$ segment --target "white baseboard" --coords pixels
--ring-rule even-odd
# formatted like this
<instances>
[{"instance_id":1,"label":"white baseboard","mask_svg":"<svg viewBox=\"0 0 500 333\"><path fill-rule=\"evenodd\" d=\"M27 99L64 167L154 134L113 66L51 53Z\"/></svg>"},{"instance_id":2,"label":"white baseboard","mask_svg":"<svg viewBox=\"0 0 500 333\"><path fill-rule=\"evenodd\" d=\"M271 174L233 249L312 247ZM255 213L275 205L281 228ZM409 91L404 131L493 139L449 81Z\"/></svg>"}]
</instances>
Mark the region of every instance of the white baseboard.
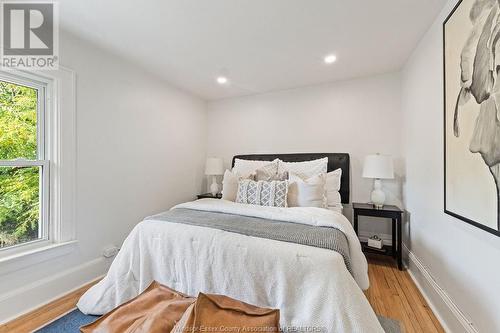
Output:
<instances>
[{"instance_id":1,"label":"white baseboard","mask_svg":"<svg viewBox=\"0 0 500 333\"><path fill-rule=\"evenodd\" d=\"M0 295L0 324L5 323L55 300L103 276L109 267L109 262L103 258L97 258L83 264L42 279Z\"/></svg>"},{"instance_id":2,"label":"white baseboard","mask_svg":"<svg viewBox=\"0 0 500 333\"><path fill-rule=\"evenodd\" d=\"M471 320L462 312L458 306L442 287L436 281L428 270L417 256L409 250L405 244L403 244L403 249L406 253L408 257L408 271L410 276L434 313L446 332L457 332L478 333Z\"/></svg>"}]
</instances>

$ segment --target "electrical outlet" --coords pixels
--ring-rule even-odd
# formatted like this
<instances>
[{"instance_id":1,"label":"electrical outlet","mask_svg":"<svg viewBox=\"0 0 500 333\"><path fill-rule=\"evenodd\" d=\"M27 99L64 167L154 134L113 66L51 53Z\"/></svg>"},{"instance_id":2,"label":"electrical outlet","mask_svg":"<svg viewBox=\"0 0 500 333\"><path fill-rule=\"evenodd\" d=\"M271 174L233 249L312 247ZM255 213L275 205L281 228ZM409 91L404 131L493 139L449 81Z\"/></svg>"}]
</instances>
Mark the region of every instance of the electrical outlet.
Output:
<instances>
[{"instance_id":1,"label":"electrical outlet","mask_svg":"<svg viewBox=\"0 0 500 333\"><path fill-rule=\"evenodd\" d=\"M110 246L105 248L104 247L102 254L105 258L109 258L114 257L119 251L121 249L115 246Z\"/></svg>"}]
</instances>

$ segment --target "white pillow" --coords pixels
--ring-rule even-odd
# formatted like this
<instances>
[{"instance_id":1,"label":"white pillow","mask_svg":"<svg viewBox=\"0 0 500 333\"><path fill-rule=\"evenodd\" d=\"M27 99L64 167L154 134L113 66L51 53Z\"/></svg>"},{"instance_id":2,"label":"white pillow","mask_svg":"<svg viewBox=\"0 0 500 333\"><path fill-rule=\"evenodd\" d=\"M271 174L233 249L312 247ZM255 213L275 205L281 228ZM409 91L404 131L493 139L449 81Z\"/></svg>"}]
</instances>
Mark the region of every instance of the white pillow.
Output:
<instances>
[{"instance_id":1,"label":"white pillow","mask_svg":"<svg viewBox=\"0 0 500 333\"><path fill-rule=\"evenodd\" d=\"M238 189L238 182L243 179L253 178L251 174L250 176L244 177L236 173L229 170L226 170L224 174L223 179L222 199L235 202L236 198Z\"/></svg>"},{"instance_id":2,"label":"white pillow","mask_svg":"<svg viewBox=\"0 0 500 333\"><path fill-rule=\"evenodd\" d=\"M302 178L306 179L319 174L326 173L328 164L328 157L310 161L298 162L286 162L279 160L278 165L278 174L282 174L286 172L293 173Z\"/></svg>"},{"instance_id":3,"label":"white pillow","mask_svg":"<svg viewBox=\"0 0 500 333\"><path fill-rule=\"evenodd\" d=\"M338 207L342 208L341 197L340 192L341 182L342 170L340 168L326 174L326 195L328 208L338 208Z\"/></svg>"},{"instance_id":4,"label":"white pillow","mask_svg":"<svg viewBox=\"0 0 500 333\"><path fill-rule=\"evenodd\" d=\"M321 173L307 179L303 179L298 175L290 171L289 175L288 198L288 207L313 207L326 208L326 173Z\"/></svg>"},{"instance_id":5,"label":"white pillow","mask_svg":"<svg viewBox=\"0 0 500 333\"><path fill-rule=\"evenodd\" d=\"M328 206L328 210L330 210L336 212L340 214L343 214L343 206L341 205L337 205L335 206Z\"/></svg>"},{"instance_id":6,"label":"white pillow","mask_svg":"<svg viewBox=\"0 0 500 333\"><path fill-rule=\"evenodd\" d=\"M240 175L247 177L251 174L255 173L257 169L266 170L266 173L273 175L278 173L278 158L273 161L265 161L251 160L235 159L235 163L232 171Z\"/></svg>"}]
</instances>

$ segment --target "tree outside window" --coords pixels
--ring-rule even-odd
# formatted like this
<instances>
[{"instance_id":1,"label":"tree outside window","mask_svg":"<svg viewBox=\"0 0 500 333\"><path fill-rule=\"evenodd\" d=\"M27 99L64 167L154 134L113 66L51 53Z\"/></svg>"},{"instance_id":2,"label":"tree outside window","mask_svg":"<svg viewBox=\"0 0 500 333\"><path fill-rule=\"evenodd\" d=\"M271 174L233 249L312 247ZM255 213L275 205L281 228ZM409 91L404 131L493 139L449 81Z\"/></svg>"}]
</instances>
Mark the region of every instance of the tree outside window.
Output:
<instances>
[{"instance_id":1,"label":"tree outside window","mask_svg":"<svg viewBox=\"0 0 500 333\"><path fill-rule=\"evenodd\" d=\"M36 240L44 237L47 233L43 232L42 215L43 178L43 174L49 172L43 168L49 166L44 162L43 135L41 116L39 89L5 81L0 81L0 249Z\"/></svg>"}]
</instances>

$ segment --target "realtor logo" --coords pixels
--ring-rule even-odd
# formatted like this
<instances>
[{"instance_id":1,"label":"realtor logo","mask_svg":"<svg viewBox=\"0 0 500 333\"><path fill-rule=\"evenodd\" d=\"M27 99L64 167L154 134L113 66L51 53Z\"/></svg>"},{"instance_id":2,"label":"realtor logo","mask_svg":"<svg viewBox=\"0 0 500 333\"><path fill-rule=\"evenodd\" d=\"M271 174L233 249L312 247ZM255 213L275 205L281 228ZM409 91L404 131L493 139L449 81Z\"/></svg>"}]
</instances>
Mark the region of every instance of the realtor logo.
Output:
<instances>
[{"instance_id":1,"label":"realtor logo","mask_svg":"<svg viewBox=\"0 0 500 333\"><path fill-rule=\"evenodd\" d=\"M57 69L58 65L58 20L57 3L51 2L39 2L1 1L1 16L2 20L1 29L1 69Z\"/></svg>"}]
</instances>

